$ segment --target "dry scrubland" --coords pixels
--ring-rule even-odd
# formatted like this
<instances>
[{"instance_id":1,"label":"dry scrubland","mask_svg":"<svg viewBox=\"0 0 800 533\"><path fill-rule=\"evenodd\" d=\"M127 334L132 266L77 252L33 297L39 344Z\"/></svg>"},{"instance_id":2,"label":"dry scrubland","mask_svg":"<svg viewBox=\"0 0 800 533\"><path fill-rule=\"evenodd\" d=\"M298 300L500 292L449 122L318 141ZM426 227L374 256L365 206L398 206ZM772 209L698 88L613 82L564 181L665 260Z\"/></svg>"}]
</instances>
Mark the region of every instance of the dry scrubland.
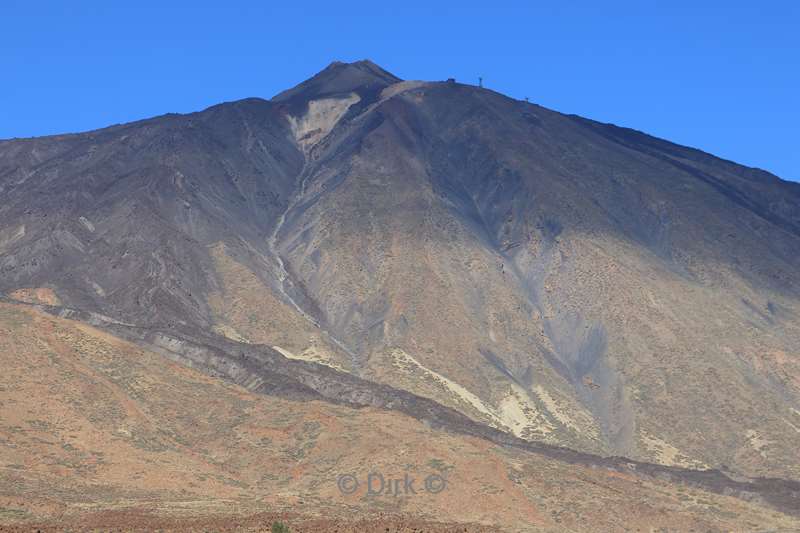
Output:
<instances>
[{"instance_id":1,"label":"dry scrubland","mask_svg":"<svg viewBox=\"0 0 800 533\"><path fill-rule=\"evenodd\" d=\"M337 407L319 402L293 402L257 395L175 364L82 323L53 317L22 305L0 304L0 350L4 371L0 378L0 513L4 524L20 523L19 528L66 523L96 527L225 527L257 530L270 520L282 517L297 531L358 531L357 517L383 513L386 518L370 523L401 530L452 531L456 522L471 531L493 530L524 531L614 529L644 524L708 530L764 527L785 528L800 527L800 522L768 509L733 498L603 470L573 466L531 454L499 448L484 441L431 430L414 419L386 411ZM364 488L351 496L340 495L335 483L339 473L367 474L363 457L370 457L369 466L389 477L409 472L420 480L432 472L448 477L449 488L436 495L366 497ZM424 524L426 519L452 526Z\"/></svg>"}]
</instances>

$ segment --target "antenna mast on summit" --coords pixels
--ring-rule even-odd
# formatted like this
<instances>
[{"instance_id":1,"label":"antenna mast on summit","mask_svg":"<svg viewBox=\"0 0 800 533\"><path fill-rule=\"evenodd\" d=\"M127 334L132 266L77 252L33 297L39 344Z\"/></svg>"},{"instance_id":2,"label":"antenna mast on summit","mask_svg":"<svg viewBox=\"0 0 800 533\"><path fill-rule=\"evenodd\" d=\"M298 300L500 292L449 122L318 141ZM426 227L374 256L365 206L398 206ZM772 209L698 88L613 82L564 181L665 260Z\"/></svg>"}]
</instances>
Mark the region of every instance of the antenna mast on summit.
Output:
<instances>
[{"instance_id":1,"label":"antenna mast on summit","mask_svg":"<svg viewBox=\"0 0 800 533\"><path fill-rule=\"evenodd\" d=\"M483 78L481 77L478 78L479 82L479 87L482 88L483 88Z\"/></svg>"}]
</instances>

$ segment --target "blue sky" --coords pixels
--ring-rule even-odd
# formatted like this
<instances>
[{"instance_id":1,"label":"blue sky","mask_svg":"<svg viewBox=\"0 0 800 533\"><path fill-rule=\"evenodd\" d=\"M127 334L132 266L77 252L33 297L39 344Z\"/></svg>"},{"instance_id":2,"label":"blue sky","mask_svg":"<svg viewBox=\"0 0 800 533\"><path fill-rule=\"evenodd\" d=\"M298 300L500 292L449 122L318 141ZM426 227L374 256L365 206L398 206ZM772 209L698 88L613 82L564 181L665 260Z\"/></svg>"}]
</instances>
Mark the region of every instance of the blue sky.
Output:
<instances>
[{"instance_id":1,"label":"blue sky","mask_svg":"<svg viewBox=\"0 0 800 533\"><path fill-rule=\"evenodd\" d=\"M561 111L634 128L749 165L761 167L788 179L800 179L800 1L754 1L486 2L346 2L192 1L133 2L4 0L0 8L0 139L85 130L170 112L191 112L217 103L251 96L268 97L312 75L333 60L371 59L404 79L443 79L451 76L468 83L483 75L487 87Z\"/></svg>"}]
</instances>

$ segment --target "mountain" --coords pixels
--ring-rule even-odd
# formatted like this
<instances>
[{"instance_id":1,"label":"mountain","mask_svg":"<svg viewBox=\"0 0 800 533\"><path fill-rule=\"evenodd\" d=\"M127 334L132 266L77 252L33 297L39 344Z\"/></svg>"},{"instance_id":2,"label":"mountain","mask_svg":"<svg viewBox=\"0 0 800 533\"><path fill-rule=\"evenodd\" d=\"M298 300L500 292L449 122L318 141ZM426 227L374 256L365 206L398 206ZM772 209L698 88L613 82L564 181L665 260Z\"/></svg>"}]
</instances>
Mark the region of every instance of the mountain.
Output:
<instances>
[{"instance_id":1,"label":"mountain","mask_svg":"<svg viewBox=\"0 0 800 533\"><path fill-rule=\"evenodd\" d=\"M796 449L800 420L800 185L629 129L563 114L456 81L403 81L371 62L333 63L311 79L268 100L253 98L219 105L188 115L169 115L85 133L0 141L0 292L8 309L70 321L70 328L92 327L112 341L202 371L219 388L241 385L259 402L301 415L313 404L349 421L368 406L399 431L419 432L419 422L442 438L487 443L559 469L582 463L627 472L623 464L638 464L638 475L713 493L754 491L770 508L794 510L800 469ZM155 385L150 409L180 395ZM347 430L356 443L365 438L357 422ZM82 345L72 337L61 341L81 355ZM5 358L6 373L21 362ZM469 520L485 524L493 521L477 514ZM185 425L179 439L195 439ZM366 443L352 453L370 456ZM175 453L187 455L197 445L187 445Z\"/></svg>"}]
</instances>

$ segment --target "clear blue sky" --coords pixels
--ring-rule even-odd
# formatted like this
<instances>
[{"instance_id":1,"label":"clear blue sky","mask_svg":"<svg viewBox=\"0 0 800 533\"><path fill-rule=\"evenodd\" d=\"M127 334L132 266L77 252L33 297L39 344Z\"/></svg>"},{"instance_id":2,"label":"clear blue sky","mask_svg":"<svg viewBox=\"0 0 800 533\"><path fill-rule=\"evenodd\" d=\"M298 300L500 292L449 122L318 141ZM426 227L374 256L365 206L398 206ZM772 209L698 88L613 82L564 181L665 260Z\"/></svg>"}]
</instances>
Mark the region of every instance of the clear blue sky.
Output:
<instances>
[{"instance_id":1,"label":"clear blue sky","mask_svg":"<svg viewBox=\"0 0 800 533\"><path fill-rule=\"evenodd\" d=\"M2 0L0 10L0 139L85 130L170 112L192 112L216 103L252 96L269 97L323 69L332 60L370 59L407 80L453 78L474 83L481 74L487 87L561 111L634 128L775 173L784 178L800 179L800 1L653 1L447 2L406 0L402 2L295 1L153 2Z\"/></svg>"}]
</instances>

